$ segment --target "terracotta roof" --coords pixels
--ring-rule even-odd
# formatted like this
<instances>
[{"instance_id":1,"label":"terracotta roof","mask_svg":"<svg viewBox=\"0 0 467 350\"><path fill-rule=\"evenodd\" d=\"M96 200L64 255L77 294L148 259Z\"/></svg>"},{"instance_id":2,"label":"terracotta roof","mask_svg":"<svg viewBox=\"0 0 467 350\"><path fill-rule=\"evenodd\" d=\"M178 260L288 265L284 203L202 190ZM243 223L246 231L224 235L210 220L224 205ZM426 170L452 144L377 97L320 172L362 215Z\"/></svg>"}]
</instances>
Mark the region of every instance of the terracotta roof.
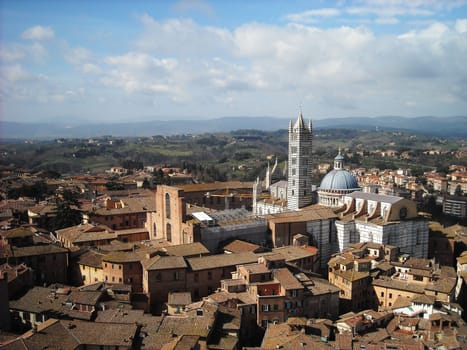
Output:
<instances>
[{"instance_id":1,"label":"terracotta roof","mask_svg":"<svg viewBox=\"0 0 467 350\"><path fill-rule=\"evenodd\" d=\"M93 250L90 250L86 252L79 256L78 260L78 264L95 267L98 268L102 268L102 259L104 255L104 254L97 252Z\"/></svg>"},{"instance_id":2,"label":"terracotta roof","mask_svg":"<svg viewBox=\"0 0 467 350\"><path fill-rule=\"evenodd\" d=\"M262 247L256 244L236 239L223 247L224 251L228 251L232 253L253 252L254 252L258 251L262 249Z\"/></svg>"},{"instance_id":3,"label":"terracotta roof","mask_svg":"<svg viewBox=\"0 0 467 350\"><path fill-rule=\"evenodd\" d=\"M56 211L56 205L51 205L45 204L47 205L41 205L39 204L32 207L29 207L28 210L30 212L37 215L49 215L47 214L55 215Z\"/></svg>"},{"instance_id":4,"label":"terracotta roof","mask_svg":"<svg viewBox=\"0 0 467 350\"><path fill-rule=\"evenodd\" d=\"M85 242L97 240L105 240L114 238L116 240L117 236L113 230L108 227L104 225L82 224L70 227L55 231L59 239L63 237L68 241L73 242L71 243Z\"/></svg>"},{"instance_id":5,"label":"terracotta roof","mask_svg":"<svg viewBox=\"0 0 467 350\"><path fill-rule=\"evenodd\" d=\"M193 271L196 271L210 269L221 267L234 266L242 264L246 264L256 262L258 258L258 256L251 252L245 252L247 253L231 254L221 254L202 257L192 258L188 258L187 261Z\"/></svg>"},{"instance_id":6,"label":"terracotta roof","mask_svg":"<svg viewBox=\"0 0 467 350\"><path fill-rule=\"evenodd\" d=\"M76 304L80 304L89 305L95 306L101 298L103 294L102 292L98 291L73 291L70 295L68 299L69 300Z\"/></svg>"},{"instance_id":7,"label":"terracotta roof","mask_svg":"<svg viewBox=\"0 0 467 350\"><path fill-rule=\"evenodd\" d=\"M67 321L63 320L59 322L69 330L72 335L78 340L80 344L90 345L111 346L118 346L131 348L133 338L136 336L137 328L137 324L124 324L106 323L88 322L75 320L73 321Z\"/></svg>"},{"instance_id":8,"label":"terracotta roof","mask_svg":"<svg viewBox=\"0 0 467 350\"><path fill-rule=\"evenodd\" d=\"M280 269L274 270L274 278L278 281L279 281L282 287L283 288L287 290L298 289L303 289L303 286L294 276L287 268L282 268Z\"/></svg>"},{"instance_id":9,"label":"terracotta roof","mask_svg":"<svg viewBox=\"0 0 467 350\"><path fill-rule=\"evenodd\" d=\"M31 289L23 296L19 299L10 301L10 308L16 310L26 311L34 313L40 313L52 311L61 312L66 301L68 297L67 295L58 294L54 288L48 288L36 286Z\"/></svg>"},{"instance_id":10,"label":"terracotta roof","mask_svg":"<svg viewBox=\"0 0 467 350\"><path fill-rule=\"evenodd\" d=\"M183 257L173 256L161 256L157 255L157 256L142 261L143 267L147 270L157 270L176 269L180 269L188 267Z\"/></svg>"},{"instance_id":11,"label":"terracotta roof","mask_svg":"<svg viewBox=\"0 0 467 350\"><path fill-rule=\"evenodd\" d=\"M404 281L395 280L388 278L380 278L372 281L372 285L399 290L412 292L414 293L423 294L425 289L424 285L411 283Z\"/></svg>"},{"instance_id":12,"label":"terracotta roof","mask_svg":"<svg viewBox=\"0 0 467 350\"><path fill-rule=\"evenodd\" d=\"M31 231L31 230L24 228L17 228L15 229L14 229L2 232L2 235L6 238L8 239L15 238L29 237L34 236L34 232Z\"/></svg>"},{"instance_id":13,"label":"terracotta roof","mask_svg":"<svg viewBox=\"0 0 467 350\"><path fill-rule=\"evenodd\" d=\"M322 342L312 336L303 333L299 330L295 330L292 326L286 323L279 324L271 324L267 327L260 349L266 349L303 350L308 350L331 349L330 345Z\"/></svg>"},{"instance_id":14,"label":"terracotta roof","mask_svg":"<svg viewBox=\"0 0 467 350\"><path fill-rule=\"evenodd\" d=\"M209 254L209 250L200 242L195 242L193 243L183 244L179 245L169 246L164 247L160 250L167 252L170 255L185 257L204 255Z\"/></svg>"},{"instance_id":15,"label":"terracotta roof","mask_svg":"<svg viewBox=\"0 0 467 350\"><path fill-rule=\"evenodd\" d=\"M58 320L54 319L50 319L39 325L38 324L37 332L29 331L22 336L23 340L27 345L27 349L54 349L73 350L79 347L80 341L74 337L67 327L66 327Z\"/></svg>"},{"instance_id":16,"label":"terracotta roof","mask_svg":"<svg viewBox=\"0 0 467 350\"><path fill-rule=\"evenodd\" d=\"M250 264L246 264L240 267L239 268L246 271L246 272L250 274L267 273L270 271L264 264L260 263L252 263Z\"/></svg>"},{"instance_id":17,"label":"terracotta roof","mask_svg":"<svg viewBox=\"0 0 467 350\"><path fill-rule=\"evenodd\" d=\"M297 246L283 246L285 247L273 248L273 253L279 253L284 256L285 260L288 262L292 262L299 259L302 259L317 255L318 249L314 247L308 246L301 247Z\"/></svg>"},{"instance_id":18,"label":"terracotta roof","mask_svg":"<svg viewBox=\"0 0 467 350\"><path fill-rule=\"evenodd\" d=\"M52 254L65 254L69 251L65 248L60 247L53 244L40 244L42 245L37 245L21 247L11 247L12 256L17 258L21 257L32 256Z\"/></svg>"},{"instance_id":19,"label":"terracotta roof","mask_svg":"<svg viewBox=\"0 0 467 350\"><path fill-rule=\"evenodd\" d=\"M158 331L158 335L163 335L167 334L171 335L185 335L200 336L206 338L210 334L212 327L213 329L215 319L214 315L204 315L202 316L196 316L192 317L188 316L167 316L163 319Z\"/></svg>"},{"instance_id":20,"label":"terracotta roof","mask_svg":"<svg viewBox=\"0 0 467 350\"><path fill-rule=\"evenodd\" d=\"M134 310L112 309L106 309L108 310L99 311L95 320L95 322L108 322L113 323L134 324L142 320L144 314L144 310ZM156 322L156 317L155 320Z\"/></svg>"},{"instance_id":21,"label":"terracotta roof","mask_svg":"<svg viewBox=\"0 0 467 350\"><path fill-rule=\"evenodd\" d=\"M115 263L122 263L137 262L142 260L142 254L138 253L139 252L127 251L117 251L106 254L102 257L102 261L110 262Z\"/></svg>"},{"instance_id":22,"label":"terracotta roof","mask_svg":"<svg viewBox=\"0 0 467 350\"><path fill-rule=\"evenodd\" d=\"M297 211L288 211L281 213L268 215L268 221L274 224L278 223L297 222L302 222L329 219L336 218L339 216L330 208L319 205L312 205Z\"/></svg>"},{"instance_id":23,"label":"terracotta roof","mask_svg":"<svg viewBox=\"0 0 467 350\"><path fill-rule=\"evenodd\" d=\"M340 276L345 279L351 282L370 277L368 272L361 272L353 270L348 270L344 271L340 270L336 270L334 271L335 275L336 275Z\"/></svg>"},{"instance_id":24,"label":"terracotta roof","mask_svg":"<svg viewBox=\"0 0 467 350\"><path fill-rule=\"evenodd\" d=\"M391 308L394 309L403 308L412 306L412 301L410 298L399 296L401 297L397 297Z\"/></svg>"},{"instance_id":25,"label":"terracotta roof","mask_svg":"<svg viewBox=\"0 0 467 350\"><path fill-rule=\"evenodd\" d=\"M316 277L310 277L303 273L299 273L294 275L302 284L306 288L311 291L313 295L322 295L332 293L337 293L341 290L329 282L328 280Z\"/></svg>"}]
</instances>

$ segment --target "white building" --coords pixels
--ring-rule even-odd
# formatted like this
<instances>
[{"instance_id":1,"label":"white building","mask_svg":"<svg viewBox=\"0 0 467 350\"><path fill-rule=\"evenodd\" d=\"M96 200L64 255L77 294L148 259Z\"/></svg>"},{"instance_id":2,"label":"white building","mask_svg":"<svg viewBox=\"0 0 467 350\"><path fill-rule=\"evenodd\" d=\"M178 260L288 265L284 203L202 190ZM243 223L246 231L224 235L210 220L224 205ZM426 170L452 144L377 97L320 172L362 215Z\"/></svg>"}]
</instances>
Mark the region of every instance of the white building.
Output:
<instances>
[{"instance_id":1,"label":"white building","mask_svg":"<svg viewBox=\"0 0 467 350\"><path fill-rule=\"evenodd\" d=\"M344 203L346 207L341 216L336 222L337 236L339 251L346 249L351 243L364 242L371 242L399 247L402 254L406 253L414 257L426 258L428 254L428 238L429 230L427 221L418 216L415 202L399 197L374 194L373 193L354 192L343 197Z\"/></svg>"}]
</instances>

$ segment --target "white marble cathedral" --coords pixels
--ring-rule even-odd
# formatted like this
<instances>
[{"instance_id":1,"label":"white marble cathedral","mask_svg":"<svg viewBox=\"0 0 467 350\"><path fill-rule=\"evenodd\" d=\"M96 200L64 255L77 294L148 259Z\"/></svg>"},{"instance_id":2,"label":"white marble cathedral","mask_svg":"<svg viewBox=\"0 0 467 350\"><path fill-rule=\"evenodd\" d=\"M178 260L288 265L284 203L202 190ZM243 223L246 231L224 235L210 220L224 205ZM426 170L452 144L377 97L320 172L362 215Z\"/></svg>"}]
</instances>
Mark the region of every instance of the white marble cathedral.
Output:
<instances>
[{"instance_id":1,"label":"white marble cathedral","mask_svg":"<svg viewBox=\"0 0 467 350\"><path fill-rule=\"evenodd\" d=\"M287 179L284 178L284 172L278 167L277 159L272 169L268 166L264 182L257 179L253 189L253 212L257 215L270 215L270 220L287 220L292 210L301 212L296 220L306 221L306 232L288 232L289 235L300 234L308 236L319 249L321 263L324 267L332 253L341 252L353 243L373 242L398 246L401 252L409 254L415 257L426 258L428 251L428 223L419 217L414 202L400 197L386 196L370 193L363 193L356 180L344 167L344 158L339 151L334 160L334 168L323 179L318 190L319 205L312 205L312 128L311 119L307 125L300 113L295 123L289 122L288 136L289 140L287 169ZM318 213L325 207L331 209L333 215L327 215L325 219L318 215L310 215L314 212Z\"/></svg>"}]
</instances>

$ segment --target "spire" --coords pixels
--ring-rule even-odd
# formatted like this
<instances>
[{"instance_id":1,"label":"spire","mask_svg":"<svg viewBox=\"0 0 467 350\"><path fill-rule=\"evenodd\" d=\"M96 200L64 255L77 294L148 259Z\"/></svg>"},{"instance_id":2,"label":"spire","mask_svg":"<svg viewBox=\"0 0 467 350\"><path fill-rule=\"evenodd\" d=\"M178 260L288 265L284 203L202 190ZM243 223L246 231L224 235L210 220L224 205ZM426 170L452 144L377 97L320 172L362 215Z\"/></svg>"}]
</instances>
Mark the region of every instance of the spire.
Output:
<instances>
[{"instance_id":1,"label":"spire","mask_svg":"<svg viewBox=\"0 0 467 350\"><path fill-rule=\"evenodd\" d=\"M300 112L296 122L294 126L294 128L299 128L303 129L305 126L305 124L302 113Z\"/></svg>"},{"instance_id":2,"label":"spire","mask_svg":"<svg viewBox=\"0 0 467 350\"><path fill-rule=\"evenodd\" d=\"M334 159L334 169L343 169L344 167L344 158L341 153L341 149L339 146L338 154Z\"/></svg>"}]
</instances>

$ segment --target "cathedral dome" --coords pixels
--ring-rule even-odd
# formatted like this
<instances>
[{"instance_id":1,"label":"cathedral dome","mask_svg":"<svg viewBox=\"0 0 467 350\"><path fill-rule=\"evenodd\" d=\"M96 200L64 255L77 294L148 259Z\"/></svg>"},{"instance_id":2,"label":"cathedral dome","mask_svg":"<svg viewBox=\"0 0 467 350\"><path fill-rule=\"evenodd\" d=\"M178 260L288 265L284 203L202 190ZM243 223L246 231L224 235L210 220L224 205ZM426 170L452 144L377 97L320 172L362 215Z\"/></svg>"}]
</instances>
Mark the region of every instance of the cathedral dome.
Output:
<instances>
[{"instance_id":1,"label":"cathedral dome","mask_svg":"<svg viewBox=\"0 0 467 350\"><path fill-rule=\"evenodd\" d=\"M332 170L324 177L318 190L319 203L322 205L332 207L338 207L343 205L342 199L344 195L356 191L360 191L357 180L351 173L344 169L344 158L339 148L339 153L334 159L334 169Z\"/></svg>"},{"instance_id":2,"label":"cathedral dome","mask_svg":"<svg viewBox=\"0 0 467 350\"><path fill-rule=\"evenodd\" d=\"M328 173L323 179L319 188L321 190L348 190L352 189L355 190L359 189L358 183L354 176L347 171L343 169L334 169Z\"/></svg>"}]
</instances>

